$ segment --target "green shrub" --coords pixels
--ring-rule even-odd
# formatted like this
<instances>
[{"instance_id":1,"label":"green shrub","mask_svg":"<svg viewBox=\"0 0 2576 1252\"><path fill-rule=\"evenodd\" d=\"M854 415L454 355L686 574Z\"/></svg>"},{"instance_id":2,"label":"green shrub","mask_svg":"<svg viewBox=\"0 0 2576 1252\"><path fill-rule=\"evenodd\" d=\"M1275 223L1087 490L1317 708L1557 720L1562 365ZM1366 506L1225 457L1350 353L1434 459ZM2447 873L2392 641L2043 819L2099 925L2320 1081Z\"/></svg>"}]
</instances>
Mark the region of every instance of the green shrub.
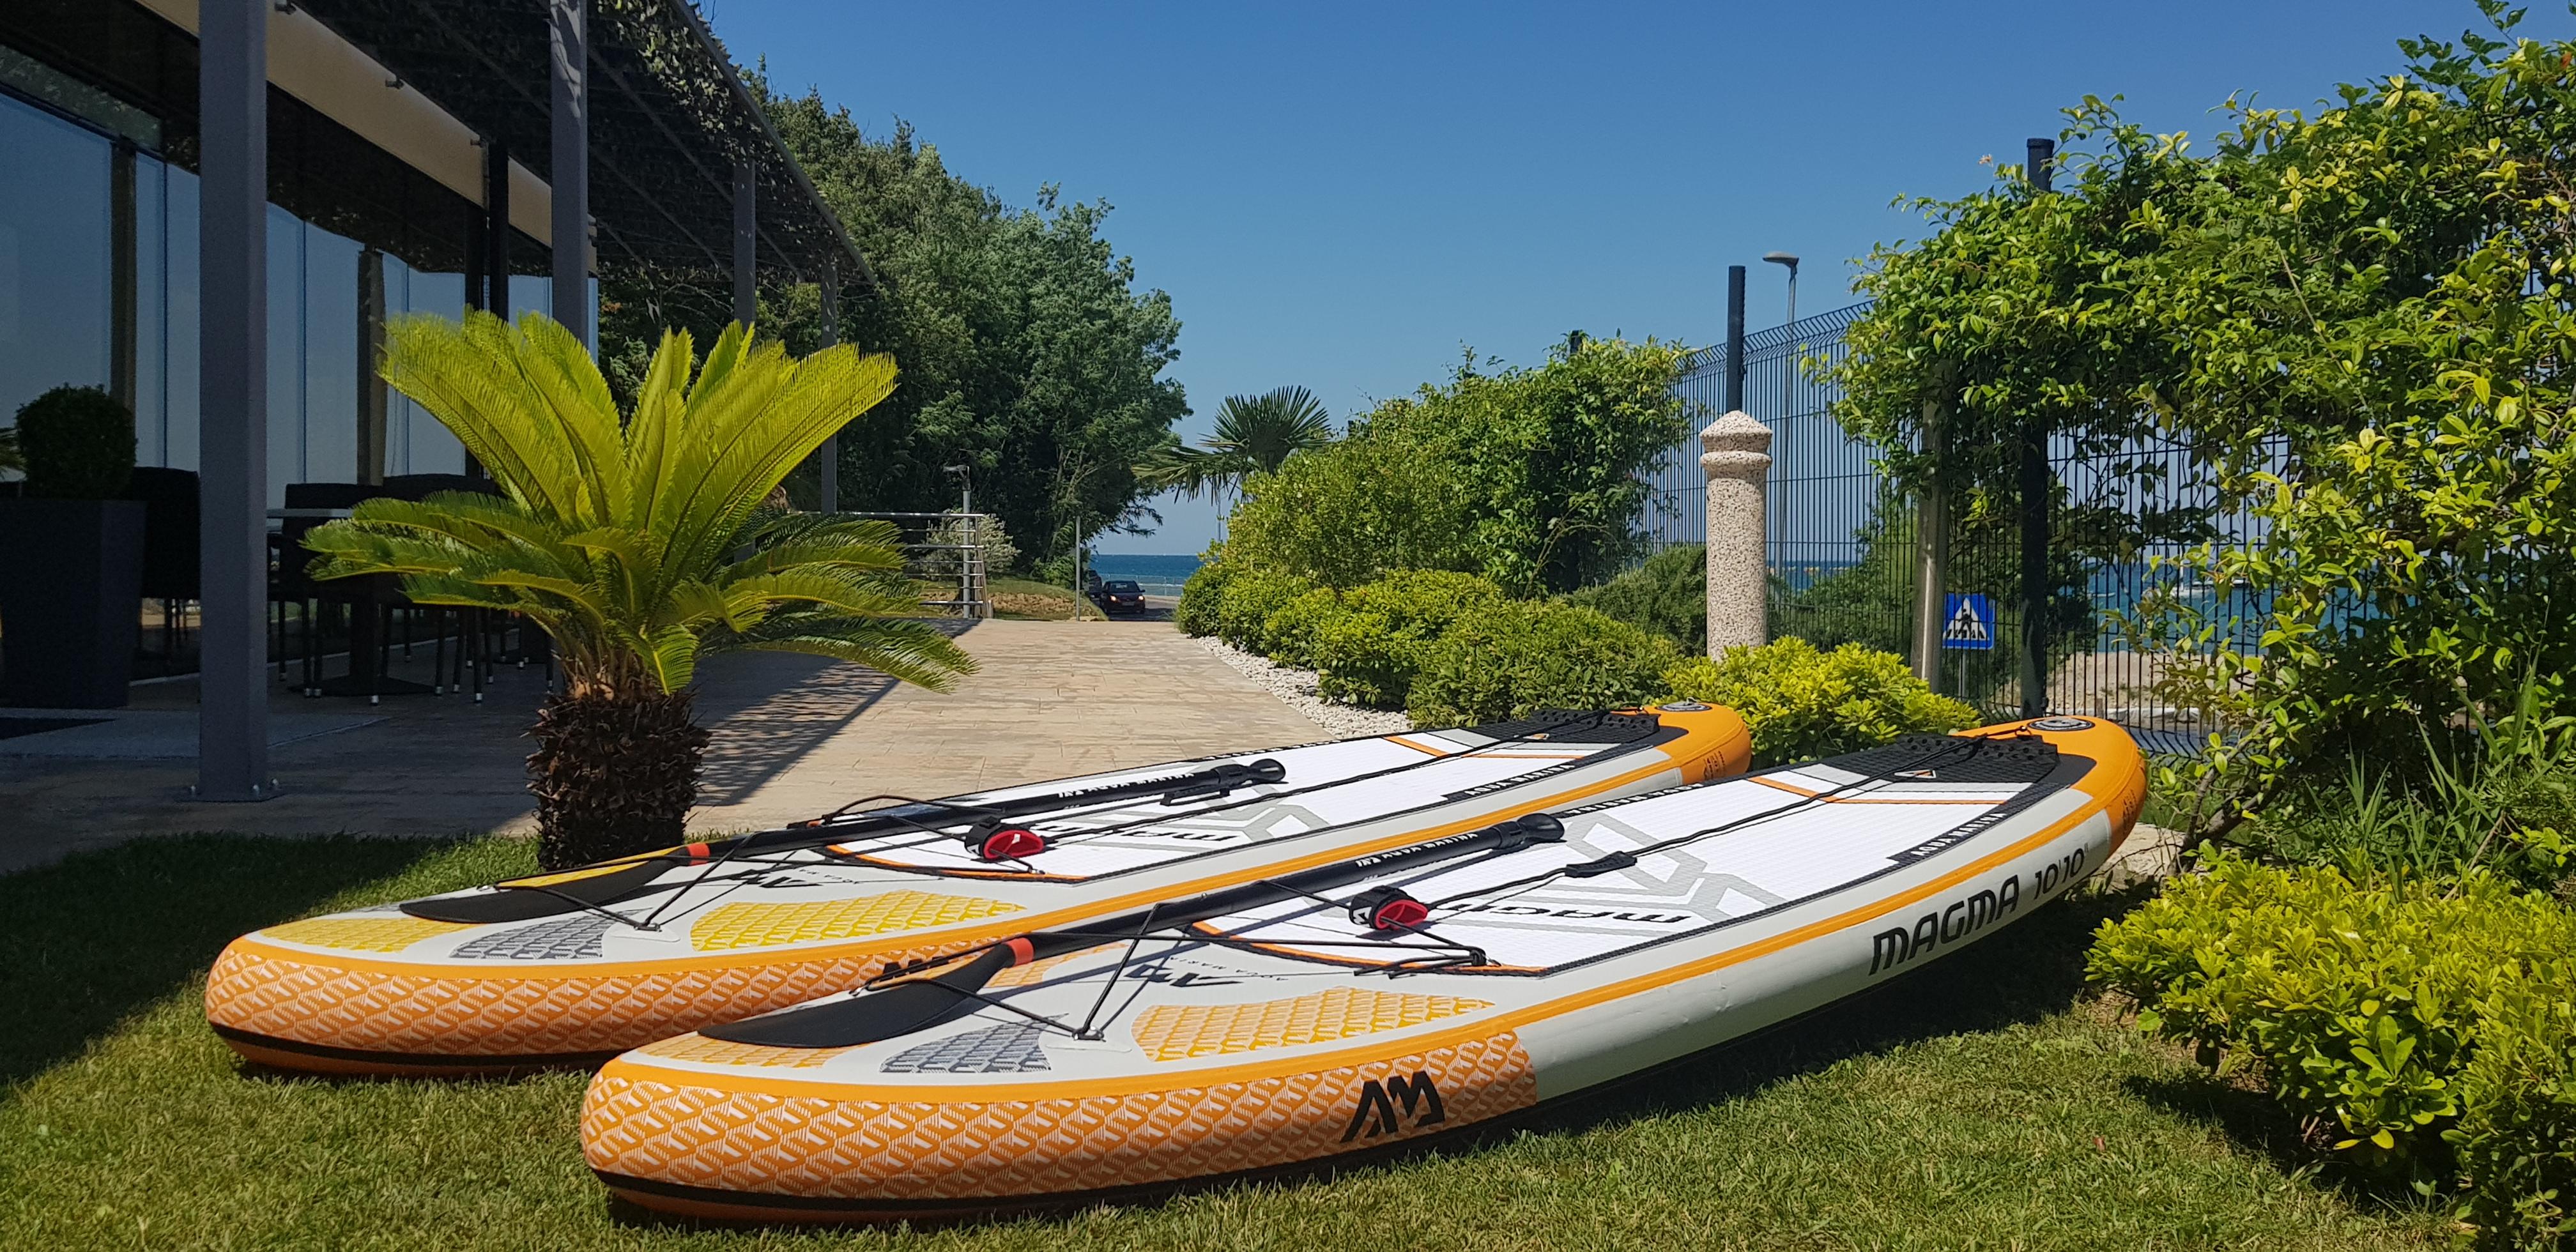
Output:
<instances>
[{"instance_id":1,"label":"green shrub","mask_svg":"<svg viewBox=\"0 0 2576 1252\"><path fill-rule=\"evenodd\" d=\"M2332 1131L2332 1149L2366 1170L2407 1179L2426 1192L2455 1188L2483 1240L2497 1246L2564 1246L2576 1183L2576 975L2576 912L2485 873L2472 873L2449 886L2420 876L2355 880L2330 867L2276 867L2224 854L2205 861L2208 872L2171 881L2158 898L2100 929L2087 961L2090 978L2139 1002L2141 1029L2192 1043L2223 1066L2250 1066L2292 1112Z\"/></svg>"},{"instance_id":2,"label":"green shrub","mask_svg":"<svg viewBox=\"0 0 2576 1252\"><path fill-rule=\"evenodd\" d=\"M1421 666L1425 649L1463 618L1495 609L1508 601L1501 589L1482 577L1448 571L1397 571L1343 595L1344 615L1316 635L1310 656L1319 674L1319 694L1329 699L1372 708L1401 709L1407 706L1414 676Z\"/></svg>"},{"instance_id":3,"label":"green shrub","mask_svg":"<svg viewBox=\"0 0 2576 1252\"><path fill-rule=\"evenodd\" d=\"M1804 639L1785 637L1763 646L1729 648L1722 659L1696 658L1672 667L1663 677L1665 688L1678 696L1734 708L1751 729L1756 763L1773 764L1849 752L1880 745L1907 733L1945 733L1976 725L1981 719L1973 707L1933 692L1898 656L1849 644L1822 653Z\"/></svg>"},{"instance_id":4,"label":"green shrub","mask_svg":"<svg viewBox=\"0 0 2576 1252\"><path fill-rule=\"evenodd\" d=\"M1638 567L1602 584L1577 590L1560 598L1567 604L1589 608L1670 639L1687 652L1706 651L1707 578L1705 546L1665 548Z\"/></svg>"},{"instance_id":5,"label":"green shrub","mask_svg":"<svg viewBox=\"0 0 2576 1252\"><path fill-rule=\"evenodd\" d=\"M1189 636L1202 637L1216 634L1224 587L1237 569L1220 559L1205 560L1187 579L1175 610L1174 620L1178 629Z\"/></svg>"},{"instance_id":6,"label":"green shrub","mask_svg":"<svg viewBox=\"0 0 2576 1252\"><path fill-rule=\"evenodd\" d=\"M2466 1196L2462 1211L2486 1242L2499 1246L2540 1247L2565 1246L2576 1227L2576 972L2562 959L2554 975L2521 981L2495 994L2472 1056L2457 1080L2461 1113L2458 1125L2443 1134L2453 1148Z\"/></svg>"},{"instance_id":7,"label":"green shrub","mask_svg":"<svg viewBox=\"0 0 2576 1252\"><path fill-rule=\"evenodd\" d=\"M63 387L50 389L21 407L16 416L19 448L26 474L25 490L29 496L61 499L102 500L120 497L132 476L136 446L133 414L98 387Z\"/></svg>"},{"instance_id":8,"label":"green shrub","mask_svg":"<svg viewBox=\"0 0 2576 1252\"><path fill-rule=\"evenodd\" d=\"M1314 647L1320 632L1344 612L1340 595L1329 588L1316 588L1290 601L1270 615L1264 626L1269 658L1281 664L1309 669L1314 665Z\"/></svg>"},{"instance_id":9,"label":"green shrub","mask_svg":"<svg viewBox=\"0 0 2576 1252\"><path fill-rule=\"evenodd\" d=\"M1261 569L1248 569L1229 576L1224 584L1214 633L1223 641L1237 649L1265 656L1269 649L1267 626L1271 615L1312 589L1312 584L1292 576Z\"/></svg>"},{"instance_id":10,"label":"green shrub","mask_svg":"<svg viewBox=\"0 0 2576 1252\"><path fill-rule=\"evenodd\" d=\"M2527 685L2518 713L2510 717L2470 719L2466 727L2424 728L2422 749L2393 763L2382 756L2358 754L2346 760L2343 780L2299 779L2237 827L2228 838L2284 861L2335 864L2355 873L2383 870L2442 877L2482 868L2527 887L2546 890L2566 885L2576 838L2576 724L2543 714L2536 685Z\"/></svg>"},{"instance_id":11,"label":"green shrub","mask_svg":"<svg viewBox=\"0 0 2576 1252\"><path fill-rule=\"evenodd\" d=\"M1417 727L1501 721L1543 708L1615 708L1635 705L1653 696L1679 654L1671 642L1588 609L1557 604L1507 601L1460 619L1421 653L1421 662L1410 687L1409 714Z\"/></svg>"},{"instance_id":12,"label":"green shrub","mask_svg":"<svg viewBox=\"0 0 2576 1252\"><path fill-rule=\"evenodd\" d=\"M1253 476L1228 523L1228 546L1241 561L1347 590L1398 568L1473 571L1522 596L1580 587L1617 571L1638 548L1630 523L1649 489L1643 473L1688 430L1691 406L1671 385L1688 354L1675 345L1589 340L1577 351L1556 353L1545 365L1480 373L1471 361L1444 382L1383 403L1351 423L1345 439L1289 458L1275 474Z\"/></svg>"}]
</instances>

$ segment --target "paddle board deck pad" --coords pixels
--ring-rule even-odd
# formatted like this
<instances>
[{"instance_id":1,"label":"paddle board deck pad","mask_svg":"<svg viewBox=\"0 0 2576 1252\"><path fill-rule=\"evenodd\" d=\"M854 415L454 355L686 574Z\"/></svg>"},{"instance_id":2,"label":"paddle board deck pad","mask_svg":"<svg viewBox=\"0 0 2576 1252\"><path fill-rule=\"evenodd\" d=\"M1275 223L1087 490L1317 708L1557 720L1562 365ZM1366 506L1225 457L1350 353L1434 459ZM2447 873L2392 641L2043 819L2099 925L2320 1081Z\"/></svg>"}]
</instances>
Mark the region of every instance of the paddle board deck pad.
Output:
<instances>
[{"instance_id":1,"label":"paddle board deck pad","mask_svg":"<svg viewBox=\"0 0 2576 1252\"><path fill-rule=\"evenodd\" d=\"M597 1062L627 1048L857 986L891 963L939 956L1034 927L1064 927L1104 913L1483 826L1525 812L1741 773L1749 761L1749 734L1732 711L1683 702L1640 713L1549 712L1511 723L1363 738L1189 761L830 816L809 823L445 895L272 926L234 940L211 969L205 998L208 1021L245 1058L282 1067L340 1073L453 1073Z\"/></svg>"},{"instance_id":2,"label":"paddle board deck pad","mask_svg":"<svg viewBox=\"0 0 2576 1252\"><path fill-rule=\"evenodd\" d=\"M2135 821L2146 784L2140 753L2120 728L2079 718L2045 718L1588 804L1050 931L1038 930L878 978L867 988L649 1045L613 1060L591 1081L581 1124L587 1162L617 1194L654 1210L737 1220L886 1220L1066 1206L1154 1193L1194 1182L1304 1170L1475 1126L1685 1057L1860 992L2009 925L2108 861Z\"/></svg>"}]
</instances>

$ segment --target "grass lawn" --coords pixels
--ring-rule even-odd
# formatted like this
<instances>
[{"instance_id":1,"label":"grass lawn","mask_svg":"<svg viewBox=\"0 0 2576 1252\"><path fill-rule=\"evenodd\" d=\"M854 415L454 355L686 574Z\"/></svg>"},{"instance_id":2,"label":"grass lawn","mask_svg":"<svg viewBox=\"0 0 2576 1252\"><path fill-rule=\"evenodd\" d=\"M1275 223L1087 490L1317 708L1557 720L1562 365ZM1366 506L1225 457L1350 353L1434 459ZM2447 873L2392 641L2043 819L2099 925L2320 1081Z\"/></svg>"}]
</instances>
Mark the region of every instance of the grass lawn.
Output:
<instances>
[{"instance_id":1,"label":"grass lawn","mask_svg":"<svg viewBox=\"0 0 2576 1252\"><path fill-rule=\"evenodd\" d=\"M1858 1001L1491 1143L1311 1182L1188 1195L1165 1205L928 1232L693 1228L614 1209L582 1165L574 1133L581 1074L480 1082L331 1082L246 1071L203 1025L198 1001L204 968L231 934L308 912L459 887L532 866L527 844L344 840L306 842L210 836L147 841L0 879L0 1078L0 1248L775 1248L840 1246L963 1249L1797 1248L2340 1249L2439 1246L2446 1223L2399 1200L2303 1173L2296 1132L2263 1099L2208 1081L2174 1052L2139 1038L2080 994L2083 937L2121 898L2066 902Z\"/></svg>"},{"instance_id":2,"label":"grass lawn","mask_svg":"<svg viewBox=\"0 0 2576 1252\"><path fill-rule=\"evenodd\" d=\"M1068 620L1078 602L1082 618L1097 620L1104 618L1102 612L1086 598L1077 602L1069 587L1020 578L996 577L987 580L987 593L994 600L995 616L1006 619Z\"/></svg>"}]
</instances>

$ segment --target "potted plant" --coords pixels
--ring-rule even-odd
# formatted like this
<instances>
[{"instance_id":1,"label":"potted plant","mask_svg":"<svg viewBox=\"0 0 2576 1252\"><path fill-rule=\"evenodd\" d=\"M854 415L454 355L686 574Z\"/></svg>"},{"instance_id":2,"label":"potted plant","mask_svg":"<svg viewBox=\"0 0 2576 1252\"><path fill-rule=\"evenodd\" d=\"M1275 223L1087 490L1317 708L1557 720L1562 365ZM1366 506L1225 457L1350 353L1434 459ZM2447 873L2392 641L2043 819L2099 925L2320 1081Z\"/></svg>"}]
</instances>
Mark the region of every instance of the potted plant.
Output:
<instances>
[{"instance_id":1,"label":"potted plant","mask_svg":"<svg viewBox=\"0 0 2576 1252\"><path fill-rule=\"evenodd\" d=\"M17 413L16 442L25 477L20 497L0 500L0 705L105 709L126 705L131 664L138 643L144 504L121 499L136 461L133 417L124 406L97 388L58 387L29 402Z\"/></svg>"}]
</instances>

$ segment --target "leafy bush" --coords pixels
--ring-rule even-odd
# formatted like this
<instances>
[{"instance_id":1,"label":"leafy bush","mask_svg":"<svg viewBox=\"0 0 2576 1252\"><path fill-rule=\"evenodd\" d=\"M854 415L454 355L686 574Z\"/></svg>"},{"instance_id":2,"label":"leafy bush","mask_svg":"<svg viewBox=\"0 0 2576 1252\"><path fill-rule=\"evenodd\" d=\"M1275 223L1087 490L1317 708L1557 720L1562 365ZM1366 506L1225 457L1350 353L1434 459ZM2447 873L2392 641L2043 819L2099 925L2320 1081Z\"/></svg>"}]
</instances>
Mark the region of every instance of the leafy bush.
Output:
<instances>
[{"instance_id":1,"label":"leafy bush","mask_svg":"<svg viewBox=\"0 0 2576 1252\"><path fill-rule=\"evenodd\" d=\"M1404 709L1426 648L1463 618L1492 610L1508 602L1500 588L1480 577L1448 571L1401 570L1350 591L1343 596L1344 614L1316 634L1311 656L1319 675L1319 695L1368 708Z\"/></svg>"},{"instance_id":2,"label":"leafy bush","mask_svg":"<svg viewBox=\"0 0 2576 1252\"><path fill-rule=\"evenodd\" d=\"M2484 868L2528 888L2567 890L2576 852L2576 720L2540 714L2541 696L2535 684L2526 688L2518 714L2492 721L2477 717L2464 728L2425 729L2420 754L2396 763L2357 755L2347 760L2340 783L2300 780L2233 830L2228 838L2289 862L2334 864L2356 875L2384 869L2439 878Z\"/></svg>"},{"instance_id":3,"label":"leafy bush","mask_svg":"<svg viewBox=\"0 0 2576 1252\"><path fill-rule=\"evenodd\" d=\"M2090 978L2139 1002L2141 1028L2198 1045L2202 1055L2229 1066L2249 1064L2292 1111L2331 1131L2331 1148L2362 1168L2407 1179L2426 1191L2456 1187L2483 1240L2498 1246L2563 1246L2576 1193L2576 1008L2576 912L2480 872L2449 886L2421 877L2351 878L2331 867L2273 867L2221 854L2205 862L2209 872L2171 881L2157 899L2101 929L2087 960Z\"/></svg>"},{"instance_id":4,"label":"leafy bush","mask_svg":"<svg viewBox=\"0 0 2576 1252\"><path fill-rule=\"evenodd\" d=\"M1216 558L1214 551L1186 580L1174 614L1175 626L1185 634L1196 637L1216 635L1224 587L1238 568Z\"/></svg>"},{"instance_id":5,"label":"leafy bush","mask_svg":"<svg viewBox=\"0 0 2576 1252\"><path fill-rule=\"evenodd\" d=\"M1268 622L1272 615L1313 588L1311 584L1296 577L1263 569L1249 569L1234 574L1225 581L1217 614L1215 634L1225 643L1247 652L1266 655L1269 649Z\"/></svg>"},{"instance_id":6,"label":"leafy bush","mask_svg":"<svg viewBox=\"0 0 2576 1252\"><path fill-rule=\"evenodd\" d=\"M998 515L987 515L971 525L962 517L952 516L933 523L925 533L925 542L939 549L924 555L920 571L923 576L934 578L955 578L963 572L966 545L972 540L979 553L983 571L988 578L1008 572L1020 556L1018 547L1008 534L1004 520Z\"/></svg>"},{"instance_id":7,"label":"leafy bush","mask_svg":"<svg viewBox=\"0 0 2576 1252\"><path fill-rule=\"evenodd\" d=\"M2468 1193L2464 1213L2490 1243L2500 1246L2563 1247L2576 1223L2576 977L2562 960L2555 977L2522 980L2499 990L2489 1002L2489 1020L2456 1083L2461 1111L2458 1125L2444 1133Z\"/></svg>"},{"instance_id":8,"label":"leafy bush","mask_svg":"<svg viewBox=\"0 0 2576 1252\"><path fill-rule=\"evenodd\" d=\"M1275 474L1253 476L1229 521L1227 547L1247 564L1296 574L1323 585L1349 589L1394 569L1444 569L1478 573L1519 596L1569 589L1609 576L1637 549L1630 522L1648 490L1641 473L1684 434L1691 414L1672 384L1685 353L1669 344L1592 341L1537 368L1478 373L1471 361L1445 384L1389 401L1353 422L1343 441L1289 458Z\"/></svg>"},{"instance_id":9,"label":"leafy bush","mask_svg":"<svg viewBox=\"0 0 2576 1252\"><path fill-rule=\"evenodd\" d=\"M19 453L24 462L26 494L36 497L79 500L117 499L127 487L135 463L134 416L100 388L62 386L51 389L22 406L16 416Z\"/></svg>"},{"instance_id":10,"label":"leafy bush","mask_svg":"<svg viewBox=\"0 0 2576 1252\"><path fill-rule=\"evenodd\" d=\"M1264 629L1269 658L1281 664L1305 668L1312 668L1315 643L1321 631L1344 612L1340 595L1329 588L1316 588L1290 601L1269 616Z\"/></svg>"},{"instance_id":11,"label":"leafy bush","mask_svg":"<svg viewBox=\"0 0 2576 1252\"><path fill-rule=\"evenodd\" d=\"M1560 599L1571 605L1589 608L1670 639L1688 652L1706 651L1706 550L1702 544L1664 549L1639 566L1607 582L1568 593Z\"/></svg>"},{"instance_id":12,"label":"leafy bush","mask_svg":"<svg viewBox=\"0 0 2576 1252\"><path fill-rule=\"evenodd\" d=\"M1772 764L1838 754L1880 745L1907 733L1945 733L1976 725L1982 719L1973 707L1933 692L1898 656L1848 644L1823 653L1802 638L1785 637L1763 646L1729 648L1722 659L1696 658L1672 667L1663 677L1665 687L1678 696L1734 708L1751 728L1756 763Z\"/></svg>"},{"instance_id":13,"label":"leafy bush","mask_svg":"<svg viewBox=\"0 0 2576 1252\"><path fill-rule=\"evenodd\" d=\"M1505 601L1459 620L1422 652L1409 692L1409 715L1418 727L1499 721L1544 708L1616 708L1645 702L1659 690L1662 673L1679 657L1672 642L1588 609L1550 603Z\"/></svg>"}]
</instances>

